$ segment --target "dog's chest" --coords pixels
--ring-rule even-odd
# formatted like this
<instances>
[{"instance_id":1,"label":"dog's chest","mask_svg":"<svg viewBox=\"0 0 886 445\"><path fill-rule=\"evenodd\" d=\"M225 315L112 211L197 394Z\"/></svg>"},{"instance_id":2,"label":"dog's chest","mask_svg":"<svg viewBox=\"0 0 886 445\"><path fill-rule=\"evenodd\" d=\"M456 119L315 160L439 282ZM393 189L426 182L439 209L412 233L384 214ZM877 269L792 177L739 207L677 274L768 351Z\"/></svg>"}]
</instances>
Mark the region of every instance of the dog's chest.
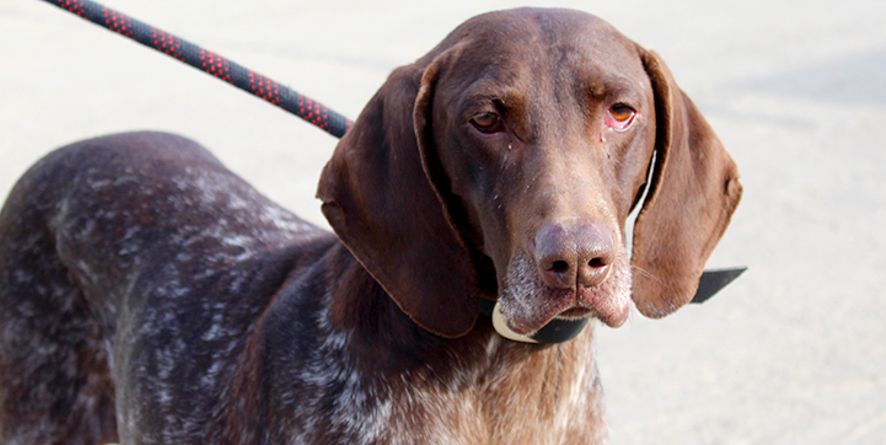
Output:
<instances>
[{"instance_id":1,"label":"dog's chest","mask_svg":"<svg viewBox=\"0 0 886 445\"><path fill-rule=\"evenodd\" d=\"M601 390L590 352L575 355L568 360L557 360L567 355L553 348L539 356L512 362L500 355L490 355L487 366L463 366L453 371L445 381L435 381L431 372L400 376L400 382L393 382L382 390L365 388L358 383L363 379L356 371L346 379L352 383L338 395L339 399L354 402L337 404L338 408L330 418L344 431L351 431L349 443L428 444L597 444L606 442L606 429L602 417ZM494 342L504 342L497 337Z\"/></svg>"}]
</instances>

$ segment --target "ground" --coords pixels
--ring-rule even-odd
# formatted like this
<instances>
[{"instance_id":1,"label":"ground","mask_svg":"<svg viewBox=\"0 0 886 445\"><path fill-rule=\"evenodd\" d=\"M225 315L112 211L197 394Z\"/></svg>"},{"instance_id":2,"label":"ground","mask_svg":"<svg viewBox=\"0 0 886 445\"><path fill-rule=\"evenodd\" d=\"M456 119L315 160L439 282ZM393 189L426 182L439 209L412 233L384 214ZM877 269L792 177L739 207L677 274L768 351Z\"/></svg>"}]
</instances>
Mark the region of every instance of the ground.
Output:
<instances>
[{"instance_id":1,"label":"ground","mask_svg":"<svg viewBox=\"0 0 886 445\"><path fill-rule=\"evenodd\" d=\"M784 0L729 2L585 2L565 0L556 4L583 9L605 18L629 36L662 54L684 90L696 101L740 165L746 196L709 265L749 265L747 274L703 306L689 307L663 320L648 320L637 314L621 329L600 328L597 344L614 444L878 444L886 442L886 224L886 4L865 0L791 2ZM163 129L191 136L214 150L225 163L270 196L309 220L324 224L313 195L318 176L336 141L331 136L222 83L36 0L0 4L0 198L29 165L52 148L88 136L133 129ZM354 2L217 1L121 0L106 3L222 53L354 117L393 67L416 59L464 19L485 10L516 6L511 2Z\"/></svg>"}]
</instances>

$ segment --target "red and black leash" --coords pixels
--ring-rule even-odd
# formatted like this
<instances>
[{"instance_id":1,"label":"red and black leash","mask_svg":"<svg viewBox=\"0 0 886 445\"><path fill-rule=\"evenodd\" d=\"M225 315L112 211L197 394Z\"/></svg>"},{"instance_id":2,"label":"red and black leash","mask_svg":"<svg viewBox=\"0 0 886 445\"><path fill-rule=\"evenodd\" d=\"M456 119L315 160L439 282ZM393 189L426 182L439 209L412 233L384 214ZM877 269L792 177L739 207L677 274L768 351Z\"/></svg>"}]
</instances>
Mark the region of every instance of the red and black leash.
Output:
<instances>
[{"instance_id":1,"label":"red and black leash","mask_svg":"<svg viewBox=\"0 0 886 445\"><path fill-rule=\"evenodd\" d=\"M89 0L43 0L103 27L165 54L213 76L285 110L324 130L337 138L342 137L352 124L350 120L319 102L305 96L284 85L209 50L110 8Z\"/></svg>"}]
</instances>

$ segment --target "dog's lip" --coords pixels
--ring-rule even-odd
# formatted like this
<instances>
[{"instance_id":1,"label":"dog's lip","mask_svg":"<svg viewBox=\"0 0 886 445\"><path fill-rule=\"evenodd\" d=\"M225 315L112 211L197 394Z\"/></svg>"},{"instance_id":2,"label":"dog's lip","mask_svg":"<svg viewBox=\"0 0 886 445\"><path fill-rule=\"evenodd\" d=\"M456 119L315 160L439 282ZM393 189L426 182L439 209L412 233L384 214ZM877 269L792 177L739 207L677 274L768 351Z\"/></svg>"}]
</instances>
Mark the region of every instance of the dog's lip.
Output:
<instances>
[{"instance_id":1,"label":"dog's lip","mask_svg":"<svg viewBox=\"0 0 886 445\"><path fill-rule=\"evenodd\" d=\"M560 312L555 318L559 318L572 320L577 319L586 318L592 315L593 311L592 309L578 305L576 305Z\"/></svg>"},{"instance_id":2,"label":"dog's lip","mask_svg":"<svg viewBox=\"0 0 886 445\"><path fill-rule=\"evenodd\" d=\"M594 315L593 309L584 307L577 304L574 295L570 297L560 298L544 311L537 311L530 316L523 319L520 317L506 316L505 320L509 328L515 332L522 335L531 335L544 327L556 318L575 319L583 318Z\"/></svg>"},{"instance_id":3,"label":"dog's lip","mask_svg":"<svg viewBox=\"0 0 886 445\"><path fill-rule=\"evenodd\" d=\"M547 305L529 314L516 314L507 310L508 302L503 300L505 311L505 321L510 329L521 335L531 335L548 325L553 319L577 320L585 318L595 318L610 327L617 328L624 324L629 315L630 309L628 305L616 310L601 310L610 303L600 303L599 298L613 298L609 295L602 296L589 300L577 297L575 293L568 292L557 298L547 300Z\"/></svg>"}]
</instances>

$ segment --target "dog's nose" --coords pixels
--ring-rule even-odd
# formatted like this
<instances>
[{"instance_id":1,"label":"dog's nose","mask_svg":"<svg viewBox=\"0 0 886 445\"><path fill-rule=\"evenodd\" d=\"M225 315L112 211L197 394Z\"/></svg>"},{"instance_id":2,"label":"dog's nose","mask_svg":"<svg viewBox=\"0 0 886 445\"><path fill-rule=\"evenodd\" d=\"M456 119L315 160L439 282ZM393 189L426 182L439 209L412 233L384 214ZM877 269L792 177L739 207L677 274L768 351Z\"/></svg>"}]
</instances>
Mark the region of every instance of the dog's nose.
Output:
<instances>
[{"instance_id":1,"label":"dog's nose","mask_svg":"<svg viewBox=\"0 0 886 445\"><path fill-rule=\"evenodd\" d=\"M608 276L609 266L614 259L614 249L611 231L601 223L591 222L573 226L558 224L546 225L540 228L535 237L535 259L540 275L548 286L559 289L572 289L579 285L589 287L601 284Z\"/></svg>"}]
</instances>

